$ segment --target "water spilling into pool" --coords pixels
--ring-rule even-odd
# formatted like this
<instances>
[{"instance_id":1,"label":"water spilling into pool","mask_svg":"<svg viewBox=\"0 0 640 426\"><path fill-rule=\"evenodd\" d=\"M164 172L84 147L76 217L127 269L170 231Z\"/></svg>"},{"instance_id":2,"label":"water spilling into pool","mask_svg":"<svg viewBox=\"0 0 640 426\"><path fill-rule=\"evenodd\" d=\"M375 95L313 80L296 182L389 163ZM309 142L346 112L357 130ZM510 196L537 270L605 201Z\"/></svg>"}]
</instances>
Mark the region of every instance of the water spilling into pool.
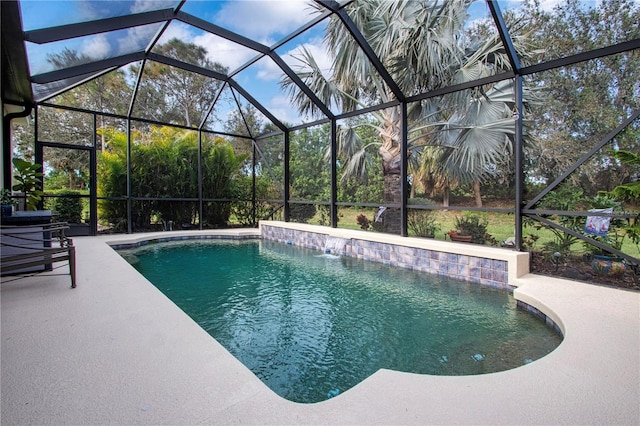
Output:
<instances>
[{"instance_id":1,"label":"water spilling into pool","mask_svg":"<svg viewBox=\"0 0 640 426\"><path fill-rule=\"evenodd\" d=\"M535 317L516 308L512 295L505 291L348 258L333 256L270 241L185 241L150 245L121 253L149 280L252 371L276 393L289 400L308 403L321 401L343 393L381 368L415 373L439 375L458 375L481 374L515 368L544 356L558 346L562 338Z\"/></svg>"}]
</instances>

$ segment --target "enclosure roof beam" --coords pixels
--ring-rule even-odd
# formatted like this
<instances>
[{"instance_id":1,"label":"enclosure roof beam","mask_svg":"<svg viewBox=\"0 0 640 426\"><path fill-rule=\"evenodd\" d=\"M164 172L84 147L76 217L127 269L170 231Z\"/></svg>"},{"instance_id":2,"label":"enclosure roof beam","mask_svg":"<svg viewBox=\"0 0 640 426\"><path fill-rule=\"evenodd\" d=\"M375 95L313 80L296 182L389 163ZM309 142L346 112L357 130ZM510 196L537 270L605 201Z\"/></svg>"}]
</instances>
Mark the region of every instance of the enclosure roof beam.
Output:
<instances>
[{"instance_id":1,"label":"enclosure roof beam","mask_svg":"<svg viewBox=\"0 0 640 426\"><path fill-rule=\"evenodd\" d=\"M272 48L206 21L184 12L177 12L176 19L226 39L260 53L260 54L245 66L248 66L266 55L270 57L282 70L312 101L325 115L332 116L331 112L326 106L302 81L275 52ZM244 68L241 68L233 72L236 74ZM303 28L307 29L307 25Z\"/></svg>"},{"instance_id":2,"label":"enclosure roof beam","mask_svg":"<svg viewBox=\"0 0 640 426\"><path fill-rule=\"evenodd\" d=\"M263 54L269 54L269 47L243 36L199 18L181 11L176 14L176 19L183 22L196 27L200 29L221 37Z\"/></svg>"},{"instance_id":3,"label":"enclosure roof beam","mask_svg":"<svg viewBox=\"0 0 640 426\"><path fill-rule=\"evenodd\" d=\"M281 57L274 52L270 52L269 56L293 82L293 83L297 85L299 89L305 93L310 99L322 112L326 116L330 118L334 118L334 115L322 100L320 100L317 96L301 79L284 61Z\"/></svg>"},{"instance_id":4,"label":"enclosure roof beam","mask_svg":"<svg viewBox=\"0 0 640 426\"><path fill-rule=\"evenodd\" d=\"M405 102L405 97L403 93L391 76L386 68L378 57L348 14L335 0L314 0L333 12L340 19L355 41L360 47L376 70L381 77L393 93L397 100L401 102Z\"/></svg>"},{"instance_id":5,"label":"enclosure roof beam","mask_svg":"<svg viewBox=\"0 0 640 426\"><path fill-rule=\"evenodd\" d=\"M202 119L198 127L199 130L204 128L205 125L215 106L223 92L224 88L228 85L228 82L224 82L220 86L216 95L213 101L202 118Z\"/></svg>"},{"instance_id":6,"label":"enclosure roof beam","mask_svg":"<svg viewBox=\"0 0 640 426\"><path fill-rule=\"evenodd\" d=\"M160 126L164 126L168 125L177 128L186 130L201 131L204 133L233 137L251 140L252 138L244 135L200 128L191 127L183 125L163 122L151 119L149 119L133 116L127 116L120 114L108 113L80 108L48 103L38 103L38 107L47 107L71 111L101 115L112 118L125 120L129 119L132 121Z\"/></svg>"},{"instance_id":7,"label":"enclosure roof beam","mask_svg":"<svg viewBox=\"0 0 640 426\"><path fill-rule=\"evenodd\" d=\"M441 96L459 91L468 89L509 79L514 78L515 74L511 71L502 73L466 82L453 85L438 89L425 93L407 97L406 101L409 103Z\"/></svg>"},{"instance_id":8,"label":"enclosure roof beam","mask_svg":"<svg viewBox=\"0 0 640 426\"><path fill-rule=\"evenodd\" d=\"M557 68L573 65L578 63L625 52L640 48L640 38L635 39L623 42L613 45L589 51L583 52L573 55L521 68L520 73L522 75L527 75L541 72Z\"/></svg>"},{"instance_id":9,"label":"enclosure roof beam","mask_svg":"<svg viewBox=\"0 0 640 426\"><path fill-rule=\"evenodd\" d=\"M297 29L282 39L278 41L273 45L271 45L270 50L274 51L275 50L292 40L311 28L332 14L333 12L329 10L325 10L325 11L317 16L312 20Z\"/></svg>"},{"instance_id":10,"label":"enclosure roof beam","mask_svg":"<svg viewBox=\"0 0 640 426\"><path fill-rule=\"evenodd\" d=\"M161 22L169 20L174 17L174 10L170 8L160 10L108 18L65 25L35 30L27 31L24 34L25 41L42 44L69 39L129 28Z\"/></svg>"},{"instance_id":11,"label":"enclosure roof beam","mask_svg":"<svg viewBox=\"0 0 640 426\"><path fill-rule=\"evenodd\" d=\"M225 81L229 79L226 75L219 72L181 61L173 58L158 54L154 53L149 53L148 58L149 60L157 62L178 68L212 78L218 80Z\"/></svg>"},{"instance_id":12,"label":"enclosure roof beam","mask_svg":"<svg viewBox=\"0 0 640 426\"><path fill-rule=\"evenodd\" d=\"M117 69L117 67L113 67L109 68L106 68L101 72L92 75L73 84L56 91L48 94L44 98L37 99L38 103L47 101L53 98L69 91L77 87L89 82L106 74Z\"/></svg>"},{"instance_id":13,"label":"enclosure roof beam","mask_svg":"<svg viewBox=\"0 0 640 426\"><path fill-rule=\"evenodd\" d=\"M273 45L269 47L269 52L275 51L277 49L314 26L328 16L333 13L329 11L325 11L325 12L308 23L302 26L281 40L280 40ZM263 58L265 54L258 54L241 65L229 74L231 78L244 70L259 60Z\"/></svg>"},{"instance_id":14,"label":"enclosure roof beam","mask_svg":"<svg viewBox=\"0 0 640 426\"><path fill-rule=\"evenodd\" d=\"M106 68L118 67L126 65L132 62L139 61L145 59L145 55L144 52L137 52L120 56L84 64L40 74L32 76L31 81L37 84L45 84L64 79L71 78L87 74L101 72Z\"/></svg>"},{"instance_id":15,"label":"enclosure roof beam","mask_svg":"<svg viewBox=\"0 0 640 426\"><path fill-rule=\"evenodd\" d=\"M134 88L132 92L127 113L127 118L132 116L140 86L142 77L148 59L144 59L141 63L136 77Z\"/></svg>"},{"instance_id":16,"label":"enclosure roof beam","mask_svg":"<svg viewBox=\"0 0 640 426\"><path fill-rule=\"evenodd\" d=\"M508 55L512 70L517 73L521 67L518 55L500 9L498 3L493 1L487 0L487 4L489 8L496 26L502 42L507 54Z\"/></svg>"},{"instance_id":17,"label":"enclosure roof beam","mask_svg":"<svg viewBox=\"0 0 640 426\"><path fill-rule=\"evenodd\" d=\"M228 79L229 84L251 103L264 115L275 125L282 131L286 131L287 127L282 123L276 117L272 115L268 109L267 109L236 82L232 79Z\"/></svg>"}]
</instances>

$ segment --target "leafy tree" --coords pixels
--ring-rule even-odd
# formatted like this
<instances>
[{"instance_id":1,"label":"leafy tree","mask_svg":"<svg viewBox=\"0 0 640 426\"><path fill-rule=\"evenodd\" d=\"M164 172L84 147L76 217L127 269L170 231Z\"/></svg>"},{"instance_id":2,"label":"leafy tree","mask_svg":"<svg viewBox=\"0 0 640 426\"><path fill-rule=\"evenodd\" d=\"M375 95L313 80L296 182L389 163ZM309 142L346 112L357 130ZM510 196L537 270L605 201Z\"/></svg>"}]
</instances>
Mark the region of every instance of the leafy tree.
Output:
<instances>
[{"instance_id":1,"label":"leafy tree","mask_svg":"<svg viewBox=\"0 0 640 426\"><path fill-rule=\"evenodd\" d=\"M120 131L115 128L101 128L99 132L106 142L105 149L98 153L97 171L98 177L97 182L98 186L97 190L99 199L99 217L101 222L112 225L115 231L127 231L127 205L126 201L103 199L108 197L117 198L127 197L127 134Z\"/></svg>"},{"instance_id":2,"label":"leafy tree","mask_svg":"<svg viewBox=\"0 0 640 426\"><path fill-rule=\"evenodd\" d=\"M637 87L640 76L640 51L635 50L601 58L540 74L533 79L532 84L544 85L549 95L544 105L534 107L532 117L536 118L535 122L538 144L528 155L531 162L530 176L550 183L609 132L618 126L631 112L640 108L640 92ZM550 12L539 10L537 2L528 2L526 13L531 19L530 25L540 29L534 33L532 42L545 48L544 59L553 59L571 54L603 47L628 40L640 38L638 19L640 15L640 4L632 0L611 0L587 4L574 0L565 0ZM614 163L607 149L603 149L569 177L571 184L581 187L586 195L594 195L600 190L610 190L630 172L627 165ZM640 125L637 121L615 138L612 147L635 152L640 151Z\"/></svg>"},{"instance_id":3,"label":"leafy tree","mask_svg":"<svg viewBox=\"0 0 640 426\"><path fill-rule=\"evenodd\" d=\"M197 219L198 211L196 202L170 200L174 198L198 198L197 164L198 144L196 132L166 127L152 126L148 132L135 131L132 139L137 142L131 145L131 180L134 197L157 198L161 200L136 201L132 214L133 229L147 229L153 217L178 224L192 223ZM233 178L237 176L244 157L236 157L229 143L220 137L212 140L205 139L202 143L202 176L207 198L225 199L232 198L235 193ZM127 139L126 134L112 129L103 129L108 148L100 154L98 165L98 191L100 197L113 198L126 196L126 155ZM230 212L230 203L209 200L205 205L202 220L206 226L226 226ZM101 203L101 218L117 226L126 226L126 206L122 201L105 199Z\"/></svg>"},{"instance_id":4,"label":"leafy tree","mask_svg":"<svg viewBox=\"0 0 640 426\"><path fill-rule=\"evenodd\" d=\"M327 126L322 126L317 128L307 128L293 134L290 141L290 189L291 198L295 200L325 201L329 200L330 176L330 166L324 159L325 153L330 140ZM315 206L311 204L293 204L290 211L293 221L305 222L314 216L316 212Z\"/></svg>"},{"instance_id":5,"label":"leafy tree","mask_svg":"<svg viewBox=\"0 0 640 426\"><path fill-rule=\"evenodd\" d=\"M330 167L324 160L325 153L330 140L327 127L323 126L318 128L306 129L297 132L292 136L290 146L290 171L291 197L300 200L328 200L330 177Z\"/></svg>"},{"instance_id":6,"label":"leafy tree","mask_svg":"<svg viewBox=\"0 0 640 426\"><path fill-rule=\"evenodd\" d=\"M640 155L627 151L616 151L612 153L614 158L622 164L635 169L634 175L628 176L623 183L620 184L611 190L609 195L619 200L637 203L640 198Z\"/></svg>"},{"instance_id":7,"label":"leafy tree","mask_svg":"<svg viewBox=\"0 0 640 426\"><path fill-rule=\"evenodd\" d=\"M469 0L454 0L446 2L396 2L374 1L349 3L345 8L405 94L422 93L507 70L509 63L496 32L484 39L465 40L464 26ZM497 161L510 152L511 136L514 131L512 86L508 81L493 86L467 90L446 97L409 104L409 122L412 126L409 144L410 160L414 169L418 168L424 147L438 147L438 162L442 167L433 171L459 181L479 180L487 173L486 164ZM303 48L298 55L298 74L326 105L336 105L345 110L351 110L359 104L394 101L394 95L374 69L339 18L334 16L329 23L325 40L335 59L331 76L325 77L309 50ZM385 203L399 203L401 151L401 107L392 107L374 113L379 140L376 145L364 144L356 131L340 130L339 151L350 163L345 172L362 177L375 147L383 168ZM301 113L317 113L317 107L286 78L282 83ZM399 212L393 211L384 218L386 232L399 232ZM516 37L516 45L521 46L522 38Z\"/></svg>"},{"instance_id":8,"label":"leafy tree","mask_svg":"<svg viewBox=\"0 0 640 426\"><path fill-rule=\"evenodd\" d=\"M145 67L136 101L136 114L141 117L154 119L162 122L179 124L191 127L197 127L212 104L222 84L221 81L199 74L155 62L149 62ZM207 58L207 50L203 47L174 38L162 45L157 45L157 53L211 70L226 73L227 69L218 63L214 63ZM134 66L133 70L138 71Z\"/></svg>"},{"instance_id":9,"label":"leafy tree","mask_svg":"<svg viewBox=\"0 0 640 426\"><path fill-rule=\"evenodd\" d=\"M233 199L238 192L237 186L235 181L240 175L241 166L245 159L243 156L236 156L231 144L222 138L216 138L213 140L204 142L202 150L203 186L213 198L224 199ZM203 212L203 220L206 225L218 227L226 226L231 212L231 202L212 201L207 203Z\"/></svg>"},{"instance_id":10,"label":"leafy tree","mask_svg":"<svg viewBox=\"0 0 640 426\"><path fill-rule=\"evenodd\" d=\"M231 205L231 211L240 225L247 226L255 226L254 215L256 220L264 220L269 219L278 208L278 205L267 200L278 199L279 195L272 180L268 177L256 177L255 184L255 210L254 212L253 193L253 178L249 176L240 176L235 180L236 192L236 199Z\"/></svg>"},{"instance_id":11,"label":"leafy tree","mask_svg":"<svg viewBox=\"0 0 640 426\"><path fill-rule=\"evenodd\" d=\"M255 137L263 132L264 124L258 113L257 109L252 105L248 103L245 106L235 110L231 113L225 124L225 131L231 134L243 135L251 137ZM254 142L252 139L237 137L231 137L230 140L236 154L241 155L247 158L246 170L249 171L249 162L252 156Z\"/></svg>"}]
</instances>

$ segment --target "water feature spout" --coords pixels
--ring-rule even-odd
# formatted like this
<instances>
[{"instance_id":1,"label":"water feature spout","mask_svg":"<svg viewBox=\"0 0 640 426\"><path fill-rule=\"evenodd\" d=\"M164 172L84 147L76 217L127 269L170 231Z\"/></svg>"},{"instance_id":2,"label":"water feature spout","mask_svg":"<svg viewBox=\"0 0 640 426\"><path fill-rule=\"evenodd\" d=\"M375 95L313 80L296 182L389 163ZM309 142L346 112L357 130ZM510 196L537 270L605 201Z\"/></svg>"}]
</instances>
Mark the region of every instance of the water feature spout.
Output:
<instances>
[{"instance_id":1,"label":"water feature spout","mask_svg":"<svg viewBox=\"0 0 640 426\"><path fill-rule=\"evenodd\" d=\"M331 236L327 236L326 242L325 243L324 252L328 254L339 255L343 255L345 247L349 240L344 238Z\"/></svg>"}]
</instances>

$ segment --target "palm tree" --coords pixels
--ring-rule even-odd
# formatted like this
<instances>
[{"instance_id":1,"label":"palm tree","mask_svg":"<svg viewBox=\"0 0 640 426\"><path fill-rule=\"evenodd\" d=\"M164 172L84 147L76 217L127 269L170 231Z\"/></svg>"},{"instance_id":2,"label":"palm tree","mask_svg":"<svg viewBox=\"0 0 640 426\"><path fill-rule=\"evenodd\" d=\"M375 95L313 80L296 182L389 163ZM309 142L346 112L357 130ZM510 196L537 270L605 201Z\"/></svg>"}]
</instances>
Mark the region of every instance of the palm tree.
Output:
<instances>
[{"instance_id":1,"label":"palm tree","mask_svg":"<svg viewBox=\"0 0 640 426\"><path fill-rule=\"evenodd\" d=\"M349 14L405 96L423 93L488 76L510 69L508 58L497 34L485 35L484 41L470 40L464 25L471 0L428 1L401 0L397 1L369 0L365 2L354 2L346 6ZM440 183L480 181L490 170L487 166L510 154L514 128L513 81L505 81L494 85L465 90L444 97L432 98L407 105L409 130L408 149L410 171L423 171L422 176L435 176ZM394 101L395 97L338 17L333 16L328 25L325 41L334 58L331 76L325 76L309 50L302 48L295 57L299 63L295 70L299 76L324 103L349 112L359 106ZM338 155L348 160L341 177L366 176L366 165L371 162L376 147L383 166L386 204L400 203L400 179L402 120L401 105L372 113L380 139L376 146L363 144L355 130L344 126L339 130ZM318 114L317 107L286 77L281 83L288 91L294 103L302 114ZM400 221L397 211L385 217L385 232L398 232Z\"/></svg>"}]
</instances>

